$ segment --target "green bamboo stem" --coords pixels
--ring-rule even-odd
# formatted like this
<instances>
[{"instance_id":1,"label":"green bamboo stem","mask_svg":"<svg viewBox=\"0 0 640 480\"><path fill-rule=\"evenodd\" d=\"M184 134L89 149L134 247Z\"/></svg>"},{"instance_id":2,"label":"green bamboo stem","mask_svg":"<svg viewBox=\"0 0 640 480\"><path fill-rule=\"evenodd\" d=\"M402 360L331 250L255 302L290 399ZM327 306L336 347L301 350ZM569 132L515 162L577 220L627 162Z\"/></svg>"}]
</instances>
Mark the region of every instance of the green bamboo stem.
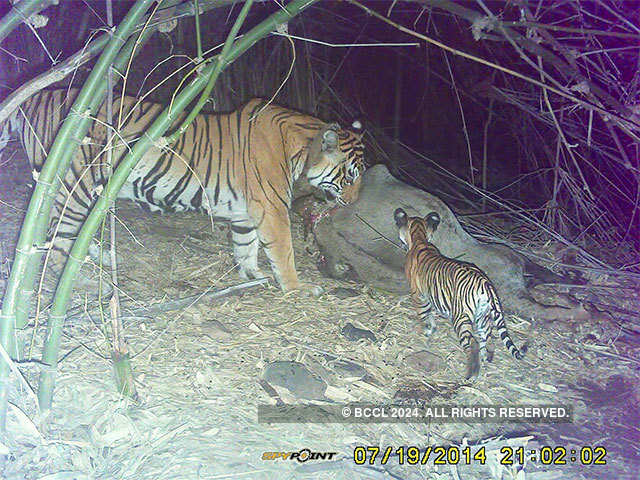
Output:
<instances>
[{"instance_id":1,"label":"green bamboo stem","mask_svg":"<svg viewBox=\"0 0 640 480\"><path fill-rule=\"evenodd\" d=\"M138 395L135 386L132 368L129 355L114 351L111 356L113 363L113 369L116 381L118 392L124 397L130 398L135 401L138 399Z\"/></svg>"},{"instance_id":2,"label":"green bamboo stem","mask_svg":"<svg viewBox=\"0 0 640 480\"><path fill-rule=\"evenodd\" d=\"M34 287L39 265L43 255L42 251L33 251L29 258L25 272L21 280L16 305L16 319L15 324L17 329L22 329L26 325L34 295ZM40 218L47 216L47 220L36 220L35 245L40 245L45 241L48 224L49 209L45 207L40 210ZM114 68L121 71L125 66L135 45L131 37L114 63ZM90 110L94 113L105 95L97 90L94 98L95 104L90 105ZM232 0L218 0L216 1L205 1L204 8L212 8L216 6L228 4ZM155 29L149 29L143 32L144 38L139 37L137 44L144 43ZM101 47L105 46L110 38L110 34L105 34L101 42L92 42L92 46L96 45ZM18 354L16 345L14 341L9 347L9 351L12 357L16 358ZM184 5L179 5L176 9L175 14L182 14L188 11ZM174 4L181 0L167 1L167 6ZM133 31L138 31L142 28L139 23Z\"/></svg>"},{"instance_id":3,"label":"green bamboo stem","mask_svg":"<svg viewBox=\"0 0 640 480\"><path fill-rule=\"evenodd\" d=\"M122 331L123 327L119 294L119 288L116 252L116 206L114 202L113 208L109 213L110 235L111 281L113 285L113 292L109 305L112 327L112 363L117 388L120 394L137 401L137 396L131 363L127 348ZM114 85L113 68L109 68L107 83L107 99L106 110L107 116L106 120L109 125L113 125L113 101L114 97L113 90ZM106 0L107 23L111 29L113 25L113 0ZM113 149L109 148L106 153L106 160L108 167L108 175L110 176L113 170ZM115 133L109 130L107 135L106 144L110 146ZM141 49L137 49L130 55L134 56ZM121 125L119 120L117 127L120 131Z\"/></svg>"},{"instance_id":4,"label":"green bamboo stem","mask_svg":"<svg viewBox=\"0 0 640 480\"><path fill-rule=\"evenodd\" d=\"M69 114L65 120L57 135L37 180L27 211L16 247L16 253L0 312L0 342L7 351L18 352L17 345L9 346L10 342L15 343L16 309L19 298L19 292L28 267L34 268L38 266L29 258L38 254L35 245L36 235L46 230L52 203L71 161L72 155L89 128L90 115ZM131 9L115 32L114 37L100 57L73 104L72 111L84 113L88 112L95 113L100 104L106 90L105 81L106 72L141 17L152 2L148 0L138 0ZM7 380L10 365L0 360L0 431L4 431L6 418ZM95 95L100 84L104 86L101 96Z\"/></svg>"},{"instance_id":5,"label":"green bamboo stem","mask_svg":"<svg viewBox=\"0 0 640 480\"><path fill-rule=\"evenodd\" d=\"M188 115L178 130L171 135L167 137L167 142L172 145L185 131L199 113L209 98L215 84L220 74L226 66L227 57L241 26L245 20L252 4L254 0L247 0L243 6L230 31L221 52L216 58L213 70L211 72L208 82L197 103Z\"/></svg>"},{"instance_id":6,"label":"green bamboo stem","mask_svg":"<svg viewBox=\"0 0 640 480\"><path fill-rule=\"evenodd\" d=\"M17 4L0 20L0 43L21 23L33 15L36 14L50 6L58 4L58 0L23 0Z\"/></svg>"},{"instance_id":7,"label":"green bamboo stem","mask_svg":"<svg viewBox=\"0 0 640 480\"><path fill-rule=\"evenodd\" d=\"M43 254L42 250L33 249L32 253L29 256L27 266L24 274L21 280L19 294L16 303L16 320L15 325L17 329L23 329L26 325L34 294L35 281ZM114 62L114 69L119 70L124 69L133 51L137 44L143 43L148 39L152 32L146 30L141 37L131 37L124 46ZM38 213L34 235L34 245L42 245L45 240L49 222L50 207L44 205ZM95 112L101 104L106 92L106 84L97 87L93 98L88 108L91 112ZM14 357L17 353L14 347L10 346L10 351Z\"/></svg>"},{"instance_id":8,"label":"green bamboo stem","mask_svg":"<svg viewBox=\"0 0 640 480\"><path fill-rule=\"evenodd\" d=\"M42 361L44 365L39 381L38 396L41 412L47 412L51 407L62 329L69 299L73 289L73 282L82 264L92 238L99 227L103 218L135 165L151 146L155 144L171 125L175 115L179 115L204 87L215 65L209 65L203 69L200 76L188 85L175 99L171 106L167 107L135 144L131 150L120 162L83 225L74 244L56 289L47 329ZM278 25L285 22L318 0L293 0L284 8L280 9L248 32L234 44L229 54L228 63L232 62L245 52L259 40L271 32Z\"/></svg>"},{"instance_id":9,"label":"green bamboo stem","mask_svg":"<svg viewBox=\"0 0 640 480\"><path fill-rule=\"evenodd\" d=\"M194 0L195 16L196 41L197 45L197 58L200 62L203 58L203 53L201 39L200 23L199 10L199 0Z\"/></svg>"}]
</instances>

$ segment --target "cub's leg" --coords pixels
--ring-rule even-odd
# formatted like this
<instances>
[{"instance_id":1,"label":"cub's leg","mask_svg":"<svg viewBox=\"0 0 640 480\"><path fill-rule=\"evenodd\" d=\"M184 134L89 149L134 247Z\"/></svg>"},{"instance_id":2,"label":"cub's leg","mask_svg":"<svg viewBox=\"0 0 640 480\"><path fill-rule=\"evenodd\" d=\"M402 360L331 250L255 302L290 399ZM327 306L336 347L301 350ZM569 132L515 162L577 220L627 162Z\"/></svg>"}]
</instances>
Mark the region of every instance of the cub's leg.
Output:
<instances>
[{"instance_id":1,"label":"cub's leg","mask_svg":"<svg viewBox=\"0 0 640 480\"><path fill-rule=\"evenodd\" d=\"M480 369L479 348L478 343L472 333L473 327L471 319L467 314L461 313L454 313L451 318L454 330L465 353L466 357L466 378L469 379L478 375Z\"/></svg>"},{"instance_id":2,"label":"cub's leg","mask_svg":"<svg viewBox=\"0 0 640 480\"><path fill-rule=\"evenodd\" d=\"M258 266L258 255L259 241L257 231L252 221L246 216L234 216L231 221L231 228L234 257L240 268L239 273L242 278L247 279L253 279L265 277Z\"/></svg>"},{"instance_id":3,"label":"cub's leg","mask_svg":"<svg viewBox=\"0 0 640 480\"><path fill-rule=\"evenodd\" d=\"M425 336L430 337L434 333L436 326L434 315L431 314L433 309L431 303L422 295L418 292L415 292L412 296L413 300L418 312L418 316L421 323L425 325Z\"/></svg>"},{"instance_id":4,"label":"cub's leg","mask_svg":"<svg viewBox=\"0 0 640 480\"><path fill-rule=\"evenodd\" d=\"M480 357L483 362L492 362L494 351L488 345L492 333L494 313L492 311L488 311L480 318L476 321L476 332L478 336L479 349Z\"/></svg>"}]
</instances>

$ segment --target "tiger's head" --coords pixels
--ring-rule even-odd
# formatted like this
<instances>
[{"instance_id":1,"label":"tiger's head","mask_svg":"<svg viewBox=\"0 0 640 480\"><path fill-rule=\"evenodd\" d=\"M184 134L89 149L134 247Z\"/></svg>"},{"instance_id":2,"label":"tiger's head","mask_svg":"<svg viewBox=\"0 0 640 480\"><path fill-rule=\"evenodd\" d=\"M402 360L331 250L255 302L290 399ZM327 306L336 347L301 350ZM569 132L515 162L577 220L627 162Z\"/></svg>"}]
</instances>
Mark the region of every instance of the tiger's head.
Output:
<instances>
[{"instance_id":1,"label":"tiger's head","mask_svg":"<svg viewBox=\"0 0 640 480\"><path fill-rule=\"evenodd\" d=\"M394 213L394 218L398 231L400 240L405 247L409 249L417 242L431 242L432 237L440 222L440 217L438 213L432 212L423 218L417 217L409 217L402 208L397 208Z\"/></svg>"},{"instance_id":2,"label":"tiger's head","mask_svg":"<svg viewBox=\"0 0 640 480\"><path fill-rule=\"evenodd\" d=\"M335 199L339 204L346 205L352 203L358 198L361 181L361 175L365 169L364 158L364 146L362 142L361 123L356 121L352 126L354 131L342 129L337 123L331 124L320 134L318 147L312 150L312 156L307 174L307 179L312 186L319 188L331 199Z\"/></svg>"}]
</instances>

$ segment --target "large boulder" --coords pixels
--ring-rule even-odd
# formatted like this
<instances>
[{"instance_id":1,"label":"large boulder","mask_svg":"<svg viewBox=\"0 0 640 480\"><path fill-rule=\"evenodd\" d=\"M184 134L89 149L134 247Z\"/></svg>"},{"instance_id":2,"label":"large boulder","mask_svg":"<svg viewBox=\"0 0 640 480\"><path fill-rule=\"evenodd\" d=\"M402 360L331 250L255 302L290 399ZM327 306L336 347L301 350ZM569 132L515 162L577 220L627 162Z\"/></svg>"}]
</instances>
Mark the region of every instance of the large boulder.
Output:
<instances>
[{"instance_id":1,"label":"large boulder","mask_svg":"<svg viewBox=\"0 0 640 480\"><path fill-rule=\"evenodd\" d=\"M319 220L314 229L317 242L327 262L329 272L334 276L339 276L346 271L344 264L348 265L361 280L382 291L404 294L409 292L403 269L405 252L401 249L393 216L395 209L402 206L409 215L423 216L434 210L441 216L441 222L432 240L444 255L473 263L485 271L497 289L505 309L527 316L548 318L585 316L582 308L572 309L544 306L535 302L526 290L524 274L528 261L505 245L483 243L475 239L464 230L449 207L436 196L406 184L393 177L384 165L376 165L364 173L359 199L347 207L341 208Z\"/></svg>"}]
</instances>

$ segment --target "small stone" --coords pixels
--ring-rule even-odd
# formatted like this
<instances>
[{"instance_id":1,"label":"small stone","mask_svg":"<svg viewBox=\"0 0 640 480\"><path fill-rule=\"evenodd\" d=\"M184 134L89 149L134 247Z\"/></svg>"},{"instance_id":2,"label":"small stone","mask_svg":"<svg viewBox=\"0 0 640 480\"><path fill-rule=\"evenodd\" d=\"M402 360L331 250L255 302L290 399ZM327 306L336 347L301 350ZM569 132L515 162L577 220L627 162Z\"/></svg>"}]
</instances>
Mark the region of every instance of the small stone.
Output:
<instances>
[{"instance_id":1,"label":"small stone","mask_svg":"<svg viewBox=\"0 0 640 480\"><path fill-rule=\"evenodd\" d=\"M200 323L200 327L203 333L208 335L213 338L228 338L232 336L232 332L224 324L217 320L213 319L213 320L204 321Z\"/></svg>"},{"instance_id":2,"label":"small stone","mask_svg":"<svg viewBox=\"0 0 640 480\"><path fill-rule=\"evenodd\" d=\"M329 292L329 294L341 299L356 297L360 295L360 293L357 289L342 287L336 287Z\"/></svg>"},{"instance_id":3,"label":"small stone","mask_svg":"<svg viewBox=\"0 0 640 480\"><path fill-rule=\"evenodd\" d=\"M340 360L336 360L331 366L338 374L349 381L353 381L360 380L365 377L368 373L363 367L353 362Z\"/></svg>"},{"instance_id":4,"label":"small stone","mask_svg":"<svg viewBox=\"0 0 640 480\"><path fill-rule=\"evenodd\" d=\"M341 332L343 336L349 340L353 341L357 341L364 338L369 340L375 343L377 339L373 333L369 330L359 328L355 326L349 322L342 328Z\"/></svg>"},{"instance_id":5,"label":"small stone","mask_svg":"<svg viewBox=\"0 0 640 480\"><path fill-rule=\"evenodd\" d=\"M552 385L543 383L538 383L538 388L543 391L546 392L553 393L557 393L557 391L558 391L556 387Z\"/></svg>"},{"instance_id":6,"label":"small stone","mask_svg":"<svg viewBox=\"0 0 640 480\"><path fill-rule=\"evenodd\" d=\"M327 388L327 384L307 369L306 366L298 362L284 361L275 361L266 365L263 371L262 379L272 385L285 388L295 396L299 398L312 399L323 399Z\"/></svg>"}]
</instances>

